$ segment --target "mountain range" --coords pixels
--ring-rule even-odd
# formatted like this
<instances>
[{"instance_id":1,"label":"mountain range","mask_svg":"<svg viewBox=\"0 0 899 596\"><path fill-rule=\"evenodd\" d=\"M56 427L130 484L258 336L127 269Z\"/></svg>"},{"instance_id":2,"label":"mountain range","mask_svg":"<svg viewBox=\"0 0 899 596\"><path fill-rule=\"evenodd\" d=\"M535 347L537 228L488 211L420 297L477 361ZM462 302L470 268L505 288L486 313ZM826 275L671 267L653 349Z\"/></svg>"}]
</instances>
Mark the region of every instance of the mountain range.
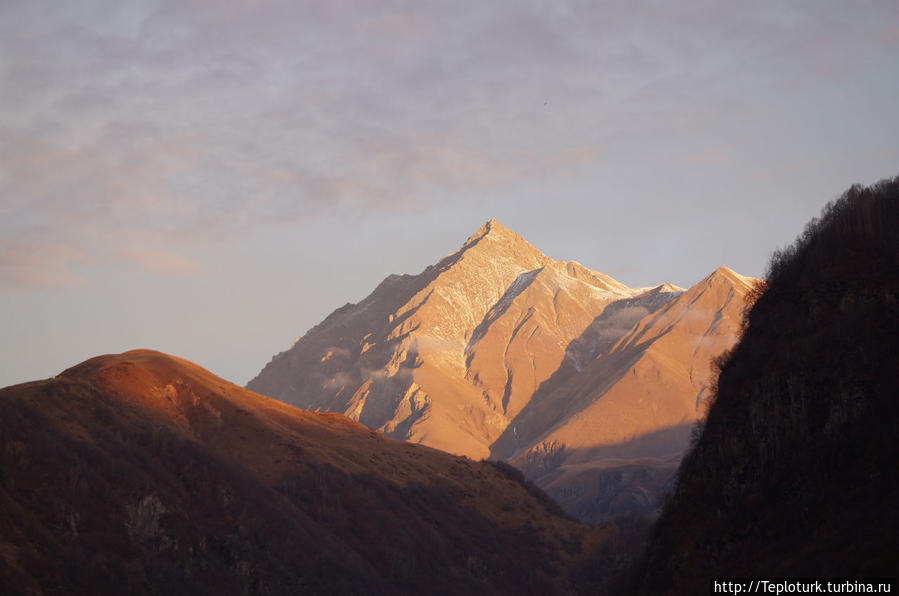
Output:
<instances>
[{"instance_id":1,"label":"mountain range","mask_svg":"<svg viewBox=\"0 0 899 596\"><path fill-rule=\"evenodd\" d=\"M671 286L631 289L576 264L552 261L492 221L455 253L418 276L392 276L364 301L338 310L273 362L273 371L299 369L315 357L320 365L283 393L318 387L321 402L344 399L362 421L382 421L376 431L341 414L306 411L238 387L183 359L146 349L95 357L47 379L0 389L0 592L20 594L297 594L694 594L712 591L712 578L798 578L837 583L843 592L885 592L894 587L899 560L899 448L894 438L899 416L899 241L899 176L868 188L854 186L810 223L794 244L774 253L762 286L723 267L686 291ZM622 503L621 495L650 494L691 426L693 430L672 491L650 532L645 516L631 515L591 526L578 524L509 461L552 488L560 486L583 502L607 512ZM439 426L458 420L483 461L427 447L430 420ZM488 440L474 433L486 409L467 408L475 395L501 420ZM548 373L527 357L536 345L558 359ZM465 273L466 258L474 271L502 272L508 286ZM741 340L710 362L705 356L732 342L736 333ZM437 437L452 438L453 430L434 428ZM475 314L452 306L478 304Z\"/></svg>"},{"instance_id":2,"label":"mountain range","mask_svg":"<svg viewBox=\"0 0 899 596\"><path fill-rule=\"evenodd\" d=\"M495 220L489 220L456 251L417 275L389 275L365 300L339 308L276 357L246 386L251 390L308 410L341 413L388 436L476 459L487 458L510 461L578 518L589 522L627 512L653 511L672 479L695 422L704 416L712 373L711 360L732 347L740 333L747 296L757 283L722 266L688 290L664 282L654 287L632 288L578 263L553 260Z\"/></svg>"}]
</instances>

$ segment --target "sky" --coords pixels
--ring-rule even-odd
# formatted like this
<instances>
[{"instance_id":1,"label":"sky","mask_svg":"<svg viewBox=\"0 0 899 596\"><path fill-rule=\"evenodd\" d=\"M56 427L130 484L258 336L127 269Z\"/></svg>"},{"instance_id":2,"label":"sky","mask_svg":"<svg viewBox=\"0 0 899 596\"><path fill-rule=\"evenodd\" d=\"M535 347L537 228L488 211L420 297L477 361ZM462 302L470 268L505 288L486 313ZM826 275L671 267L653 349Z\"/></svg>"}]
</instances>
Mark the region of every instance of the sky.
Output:
<instances>
[{"instance_id":1,"label":"sky","mask_svg":"<svg viewBox=\"0 0 899 596\"><path fill-rule=\"evenodd\" d=\"M575 260L631 286L694 284L723 263L745 275L762 276L771 251L792 241L811 217L853 183L869 184L899 173L899 2L885 1L478 1L114 0L0 1L0 386L49 377L94 355L149 347L187 358L241 385L336 307L363 299L388 273L416 273L455 250L485 221L494 217L555 259Z\"/></svg>"}]
</instances>

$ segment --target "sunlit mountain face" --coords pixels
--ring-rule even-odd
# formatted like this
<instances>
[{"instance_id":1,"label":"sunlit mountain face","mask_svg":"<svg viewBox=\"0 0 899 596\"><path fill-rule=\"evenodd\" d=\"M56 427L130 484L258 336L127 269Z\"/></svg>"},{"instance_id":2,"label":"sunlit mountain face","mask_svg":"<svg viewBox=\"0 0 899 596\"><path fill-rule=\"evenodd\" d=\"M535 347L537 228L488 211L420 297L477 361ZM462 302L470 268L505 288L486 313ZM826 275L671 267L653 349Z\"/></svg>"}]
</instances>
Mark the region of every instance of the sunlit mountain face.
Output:
<instances>
[{"instance_id":1,"label":"sunlit mountain face","mask_svg":"<svg viewBox=\"0 0 899 596\"><path fill-rule=\"evenodd\" d=\"M687 444L692 425L704 416L712 375L711 360L732 346L739 336L747 296L757 283L722 266L687 291L665 282L654 287L632 288L578 263L553 260L493 219L485 224L456 251L417 275L391 275L361 302L343 306L273 359L247 387L304 409L342 413L389 436L477 459L509 460L577 517L590 522L623 513L655 511Z\"/></svg>"}]
</instances>

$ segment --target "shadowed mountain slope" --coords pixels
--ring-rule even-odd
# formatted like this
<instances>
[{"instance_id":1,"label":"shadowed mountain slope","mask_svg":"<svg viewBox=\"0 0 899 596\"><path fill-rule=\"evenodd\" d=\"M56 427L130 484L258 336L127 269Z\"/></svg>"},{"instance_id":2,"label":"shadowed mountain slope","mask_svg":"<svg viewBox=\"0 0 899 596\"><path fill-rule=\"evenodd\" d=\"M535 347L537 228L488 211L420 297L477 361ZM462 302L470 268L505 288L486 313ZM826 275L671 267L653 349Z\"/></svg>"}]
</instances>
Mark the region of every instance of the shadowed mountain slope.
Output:
<instances>
[{"instance_id":1,"label":"shadowed mountain slope","mask_svg":"<svg viewBox=\"0 0 899 596\"><path fill-rule=\"evenodd\" d=\"M698 443L683 463L675 493L657 525L639 582L643 593L698 593L708 591L710 577L894 577L899 565L899 452L896 439L899 415L899 180L895 178L869 188L853 187L811 222L795 244L773 255L768 274L769 287L752 308L743 338L721 369L717 395Z\"/></svg>"},{"instance_id":2,"label":"shadowed mountain slope","mask_svg":"<svg viewBox=\"0 0 899 596\"><path fill-rule=\"evenodd\" d=\"M734 344L740 334L746 301L756 282L722 267L656 310L640 309L640 299L627 301L621 312L635 311L642 315L614 344L602 351L586 367L544 398L533 399L528 410L511 423L520 449L512 453L512 461L572 514L589 522L614 514L653 511L661 495L668 490L684 450L688 447L692 425L705 415L710 383L714 377L711 361Z\"/></svg>"},{"instance_id":3,"label":"shadowed mountain slope","mask_svg":"<svg viewBox=\"0 0 899 596\"><path fill-rule=\"evenodd\" d=\"M265 367L247 388L305 409L342 413L389 436L476 458L509 459L581 519L589 522L619 512L653 510L687 443L688 432L668 432L701 418L711 372L708 362L735 342L742 321L743 297L754 282L722 267L688 291L666 283L653 288L631 288L577 263L552 260L510 230L491 219L455 252L416 276L389 276L365 300L338 309ZM628 481L620 483L621 503L611 507L599 489L608 466L626 464L637 455L641 466L654 465L652 486L628 487ZM641 449L626 449L623 444L637 440ZM657 438L653 443L639 438L650 433Z\"/></svg>"},{"instance_id":4,"label":"shadowed mountain slope","mask_svg":"<svg viewBox=\"0 0 899 596\"><path fill-rule=\"evenodd\" d=\"M0 389L0 593L219 593L223 594L376 593L588 593L602 587L576 578L578 566L601 555L603 542L617 533L616 527L584 528L559 515L558 507L506 469L386 438L340 415L308 413L237 387L184 360L147 350L94 358L49 379Z\"/></svg>"}]
</instances>

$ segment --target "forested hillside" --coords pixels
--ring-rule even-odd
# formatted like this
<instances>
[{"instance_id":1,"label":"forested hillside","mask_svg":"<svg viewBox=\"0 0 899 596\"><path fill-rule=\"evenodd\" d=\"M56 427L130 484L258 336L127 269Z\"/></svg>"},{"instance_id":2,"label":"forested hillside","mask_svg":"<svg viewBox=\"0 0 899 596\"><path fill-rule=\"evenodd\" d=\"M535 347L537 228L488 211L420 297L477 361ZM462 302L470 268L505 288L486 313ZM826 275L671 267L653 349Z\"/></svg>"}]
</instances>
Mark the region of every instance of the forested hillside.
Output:
<instances>
[{"instance_id":1,"label":"forested hillside","mask_svg":"<svg viewBox=\"0 0 899 596\"><path fill-rule=\"evenodd\" d=\"M896 433L899 409L899 176L867 188L855 186L825 208L820 218L812 221L794 244L773 254L767 274L768 289L755 301L742 340L722 362L716 398L697 443L682 464L676 491L658 523L638 582L642 593L697 593L706 591L712 576L892 576L899 567L899 524Z\"/></svg>"}]
</instances>

